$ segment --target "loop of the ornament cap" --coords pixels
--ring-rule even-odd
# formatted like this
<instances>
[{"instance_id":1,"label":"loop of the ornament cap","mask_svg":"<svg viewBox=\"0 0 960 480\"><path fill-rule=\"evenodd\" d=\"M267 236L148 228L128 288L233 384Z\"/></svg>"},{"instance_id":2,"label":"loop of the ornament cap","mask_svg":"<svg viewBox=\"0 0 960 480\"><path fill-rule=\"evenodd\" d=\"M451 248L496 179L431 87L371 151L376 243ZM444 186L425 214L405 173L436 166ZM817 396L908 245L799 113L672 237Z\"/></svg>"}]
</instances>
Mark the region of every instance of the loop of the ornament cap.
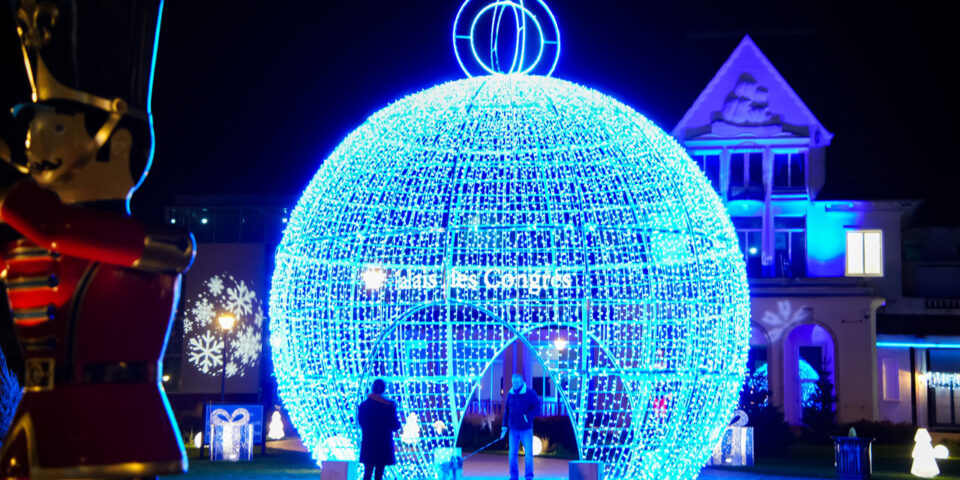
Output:
<instances>
[{"instance_id":1,"label":"loop of the ornament cap","mask_svg":"<svg viewBox=\"0 0 960 480\"><path fill-rule=\"evenodd\" d=\"M517 42L516 40L512 61L508 72L513 73L517 68L518 59L521 63L520 68L525 57L526 43L526 15L518 15L517 8L511 8L517 33ZM495 45L498 41L498 37L503 17L507 9L506 7L497 9L493 14L495 19L491 22L491 53L496 54L498 65L492 66L494 69L499 68L499 56L498 49Z\"/></svg>"},{"instance_id":2,"label":"loop of the ornament cap","mask_svg":"<svg viewBox=\"0 0 960 480\"><path fill-rule=\"evenodd\" d=\"M532 71L539 63L544 51L545 40L542 28L539 22L533 14L524 7L508 1L500 1L489 5L485 7L475 16L471 26L469 38L472 53L476 62L487 72L493 75L515 73L511 71L507 72L499 72L493 69L481 59L476 49L476 45L474 38L477 24L482 16L490 9L498 7L510 7L520 11L534 23L540 36L538 55L528 68L516 73L526 74ZM521 68L523 63L523 59L521 59ZM517 61L515 57L514 63Z\"/></svg>"},{"instance_id":3,"label":"loop of the ornament cap","mask_svg":"<svg viewBox=\"0 0 960 480\"><path fill-rule=\"evenodd\" d=\"M501 75L505 74L493 69L482 60L476 50L474 35L479 18L491 8L506 7L522 11L525 18L530 18L537 29L540 36L539 49L536 59L529 66L518 73L525 74L532 72L540 63L546 51L546 45L555 45L556 49L553 61L549 69L544 75L551 76L555 70L559 61L560 49L561 45L559 27L552 12L543 0L536 0L552 23L553 28L554 40L548 39L540 22L535 14L524 6L514 0L502 0L494 2L486 6L477 13L471 23L469 32L461 32L461 18L472 0L466 0L461 6L454 21L453 36L454 53L461 68L468 77L474 77L475 75L468 66L460 51L460 45L465 41L470 44L470 50L477 64L486 74ZM518 60L523 64L525 55L519 55L515 53L509 74L519 67L516 64ZM526 32L518 33L518 41L523 40L525 45Z\"/></svg>"}]
</instances>

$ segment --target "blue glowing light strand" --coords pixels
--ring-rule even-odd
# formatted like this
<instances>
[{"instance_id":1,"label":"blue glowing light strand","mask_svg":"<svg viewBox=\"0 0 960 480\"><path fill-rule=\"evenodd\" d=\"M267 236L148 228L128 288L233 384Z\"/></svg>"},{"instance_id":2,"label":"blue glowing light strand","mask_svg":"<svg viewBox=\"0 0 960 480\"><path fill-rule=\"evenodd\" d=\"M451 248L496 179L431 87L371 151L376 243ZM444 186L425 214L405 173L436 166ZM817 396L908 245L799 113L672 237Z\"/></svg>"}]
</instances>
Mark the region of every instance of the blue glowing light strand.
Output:
<instances>
[{"instance_id":1,"label":"blue glowing light strand","mask_svg":"<svg viewBox=\"0 0 960 480\"><path fill-rule=\"evenodd\" d=\"M491 22L490 37L490 64L493 70L500 71L499 60L499 31L503 16L507 10L506 6L500 6L495 8L493 13L495 20ZM520 51L518 47L525 41L524 35L517 19L518 17L516 8L509 8L513 14L515 26L518 38L515 44L513 61L508 72L513 72L516 65L518 56L520 56ZM521 13L521 16L525 19L525 15Z\"/></svg>"},{"instance_id":2,"label":"blue glowing light strand","mask_svg":"<svg viewBox=\"0 0 960 480\"><path fill-rule=\"evenodd\" d=\"M143 184L152 166L156 148L155 129L152 108L152 100L156 65L157 53L159 42L160 29L162 22L164 0L161 0L158 7L157 22L156 28L154 34L154 40L152 53L150 63L148 85L146 100L146 107L148 124L148 128L150 132L150 149L144 169L134 185L129 191L125 199L124 206L127 215L132 215L131 204L131 200L133 195Z\"/></svg>"},{"instance_id":3,"label":"blue glowing light strand","mask_svg":"<svg viewBox=\"0 0 960 480\"><path fill-rule=\"evenodd\" d=\"M572 412L582 458L604 461L608 478L693 478L729 419L741 384L749 335L749 308L745 272L733 228L706 179L672 139L636 112L601 94L566 82L539 77L500 76L452 82L406 98L374 115L343 142L314 177L290 218L278 254L271 299L271 343L280 393L305 442L319 461L330 456L325 447L333 437L360 444L353 417L366 378L386 377L405 417L415 412L422 433L416 443L400 447L397 478L432 478L432 450L452 446L467 403L492 358L521 334L533 345L538 335L572 340L564 355L544 364ZM387 276L384 287L368 291L361 279L375 265ZM492 283L528 282L524 288L485 288L483 273L493 268ZM554 272L570 274L570 284L555 280ZM598 344L604 356L583 355ZM431 430L436 421L449 427L444 433Z\"/></svg>"},{"instance_id":4,"label":"blue glowing light strand","mask_svg":"<svg viewBox=\"0 0 960 480\"><path fill-rule=\"evenodd\" d=\"M912 348L929 349L934 348L941 349L960 349L960 343L946 342L927 342L923 341L907 342L878 341L875 345L879 348Z\"/></svg>"},{"instance_id":5,"label":"blue glowing light strand","mask_svg":"<svg viewBox=\"0 0 960 480\"><path fill-rule=\"evenodd\" d=\"M538 53L536 59L525 69L523 68L524 62L523 56L515 56L511 65L511 69L506 72L499 71L496 67L499 65L489 67L480 60L480 56L476 49L476 43L471 40L471 50L474 57L481 66L487 73L492 75L499 74L510 74L519 73L524 75L529 73L537 66L544 52L545 43L542 27L530 11L509 1L495 3L487 6L475 17L471 27L470 38L474 39L477 24L484 13L491 9L509 6L515 10L520 10L520 14L524 17L529 17L534 25L537 29L540 39ZM495 54L498 42L494 41L491 47L491 64ZM525 39L525 34L517 32L518 42ZM519 63L515 71L513 67Z\"/></svg>"},{"instance_id":6,"label":"blue glowing light strand","mask_svg":"<svg viewBox=\"0 0 960 480\"><path fill-rule=\"evenodd\" d=\"M539 73L549 77L553 74L559 61L561 47L559 26L552 12L543 0L528 3L535 6L550 21L550 28L545 29L538 18L537 14L525 6L523 0L503 0L491 2L476 12L470 22L461 22L469 12L468 6L481 0L466 0L461 6L454 23L453 34L454 53L461 68L468 77L483 75L527 74ZM504 71L500 68L499 52L498 48L502 15L506 9L511 9L515 18L515 37L514 54L508 70ZM489 64L483 60L477 49L476 40L476 30L481 18L492 9L490 51ZM539 37L537 57L527 65L526 60L527 33L531 22L536 28ZM542 67L538 70L548 47L552 47L553 58L548 68ZM469 68L467 60L461 53L461 48L469 49L473 62L478 68Z\"/></svg>"}]
</instances>

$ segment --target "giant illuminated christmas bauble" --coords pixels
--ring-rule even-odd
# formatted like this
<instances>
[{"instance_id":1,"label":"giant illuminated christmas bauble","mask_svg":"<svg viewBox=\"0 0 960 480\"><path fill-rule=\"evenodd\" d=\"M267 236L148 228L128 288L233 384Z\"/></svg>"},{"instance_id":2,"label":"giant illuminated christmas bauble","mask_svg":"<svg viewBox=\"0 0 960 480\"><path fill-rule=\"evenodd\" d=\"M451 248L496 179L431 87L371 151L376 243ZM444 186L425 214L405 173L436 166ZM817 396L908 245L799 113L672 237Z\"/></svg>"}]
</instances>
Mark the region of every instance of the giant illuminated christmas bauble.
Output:
<instances>
[{"instance_id":1,"label":"giant illuminated christmas bauble","mask_svg":"<svg viewBox=\"0 0 960 480\"><path fill-rule=\"evenodd\" d=\"M361 443L355 410L375 377L385 379L405 427L397 442L398 465L386 473L396 479L435 478L433 459L437 448L454 447L465 411L492 362L510 345L519 341L544 368L574 429L581 459L603 461L609 479L694 479L732 415L744 375L749 333L749 297L744 264L732 223L708 181L680 146L661 129L630 108L594 90L549 77L513 74L476 77L440 85L400 100L370 117L325 160L293 211L277 253L270 303L270 339L280 394L303 441L320 461L329 456L332 437L351 448Z\"/></svg>"}]
</instances>

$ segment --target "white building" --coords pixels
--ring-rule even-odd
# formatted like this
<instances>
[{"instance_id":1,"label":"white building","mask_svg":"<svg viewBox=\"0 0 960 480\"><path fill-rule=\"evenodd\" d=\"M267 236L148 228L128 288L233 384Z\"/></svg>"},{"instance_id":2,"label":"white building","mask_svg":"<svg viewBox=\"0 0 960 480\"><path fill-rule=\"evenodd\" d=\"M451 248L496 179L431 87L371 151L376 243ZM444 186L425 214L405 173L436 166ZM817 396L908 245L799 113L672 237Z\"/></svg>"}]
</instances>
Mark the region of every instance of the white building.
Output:
<instances>
[{"instance_id":1,"label":"white building","mask_svg":"<svg viewBox=\"0 0 960 480\"><path fill-rule=\"evenodd\" d=\"M726 205L739 236L750 279L752 311L752 337L748 369L767 380L774 404L781 407L789 424L801 425L802 406L819 374L828 374L835 387L837 419L841 423L861 420L905 422L938 428L960 425L960 413L952 401L952 389L942 386L928 391L927 376L960 387L960 373L960 349L931 348L934 344L960 346L960 333L950 338L949 314L960 315L960 301L924 300L939 291L942 298L960 298L960 262L946 263L941 259L960 257L960 229L943 232L906 227L920 201L877 201L826 198L822 194L829 160L828 151L833 136L804 103L749 36L744 38L672 131L702 169ZM499 379L515 371L522 371L544 398L548 413L562 413L549 377L519 346L510 350L494 364L471 414L498 410L502 386ZM936 367L942 375L923 375Z\"/></svg>"},{"instance_id":2,"label":"white building","mask_svg":"<svg viewBox=\"0 0 960 480\"><path fill-rule=\"evenodd\" d=\"M844 159L829 159L828 151L833 135L824 127L750 38L744 38L672 132L700 165L726 203L744 251L751 283L753 333L749 368L766 372L774 400L791 424L799 424L806 383L814 381L817 370L830 375L836 389L838 421L881 420L947 429L960 425L954 392L960 385L960 263L960 229L931 229L910 223L919 201L872 201L825 198L821 195L826 179L826 164Z\"/></svg>"}]
</instances>

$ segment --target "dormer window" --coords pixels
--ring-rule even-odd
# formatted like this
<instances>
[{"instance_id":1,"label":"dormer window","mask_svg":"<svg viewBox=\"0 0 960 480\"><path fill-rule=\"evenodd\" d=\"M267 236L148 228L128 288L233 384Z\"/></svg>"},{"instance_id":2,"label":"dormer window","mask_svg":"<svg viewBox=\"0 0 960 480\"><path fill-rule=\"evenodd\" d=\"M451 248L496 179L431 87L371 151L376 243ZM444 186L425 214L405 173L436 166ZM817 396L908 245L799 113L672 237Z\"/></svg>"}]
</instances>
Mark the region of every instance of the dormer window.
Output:
<instances>
[{"instance_id":1,"label":"dormer window","mask_svg":"<svg viewBox=\"0 0 960 480\"><path fill-rule=\"evenodd\" d=\"M776 189L796 189L805 187L806 156L805 152L776 152L775 150L774 155L773 187Z\"/></svg>"}]
</instances>

